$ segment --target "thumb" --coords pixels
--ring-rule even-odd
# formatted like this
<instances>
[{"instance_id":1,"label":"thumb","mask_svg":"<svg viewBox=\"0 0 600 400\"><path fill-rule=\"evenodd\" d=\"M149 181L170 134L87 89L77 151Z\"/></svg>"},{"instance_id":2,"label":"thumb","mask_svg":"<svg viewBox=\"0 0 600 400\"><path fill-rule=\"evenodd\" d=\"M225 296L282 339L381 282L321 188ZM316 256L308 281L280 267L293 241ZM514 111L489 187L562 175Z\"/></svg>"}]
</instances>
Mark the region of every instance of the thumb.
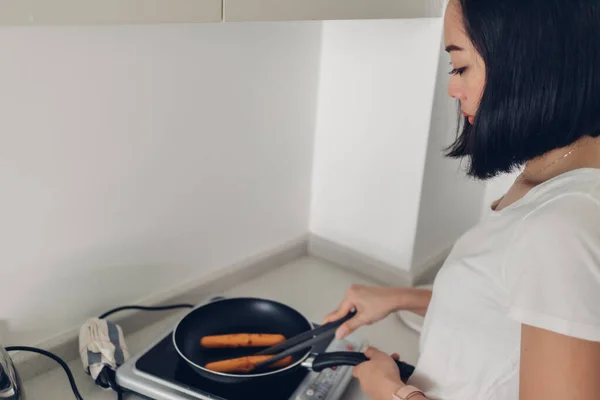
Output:
<instances>
[{"instance_id":1,"label":"thumb","mask_svg":"<svg viewBox=\"0 0 600 400\"><path fill-rule=\"evenodd\" d=\"M371 359L376 356L382 353L381 352L379 349L378 349L372 346L368 346L365 350L364 353L367 358Z\"/></svg>"},{"instance_id":2,"label":"thumb","mask_svg":"<svg viewBox=\"0 0 600 400\"><path fill-rule=\"evenodd\" d=\"M353 332L357 329L364 324L359 315L355 316L343 324L337 329L336 334L336 339L342 339L346 336Z\"/></svg>"}]
</instances>

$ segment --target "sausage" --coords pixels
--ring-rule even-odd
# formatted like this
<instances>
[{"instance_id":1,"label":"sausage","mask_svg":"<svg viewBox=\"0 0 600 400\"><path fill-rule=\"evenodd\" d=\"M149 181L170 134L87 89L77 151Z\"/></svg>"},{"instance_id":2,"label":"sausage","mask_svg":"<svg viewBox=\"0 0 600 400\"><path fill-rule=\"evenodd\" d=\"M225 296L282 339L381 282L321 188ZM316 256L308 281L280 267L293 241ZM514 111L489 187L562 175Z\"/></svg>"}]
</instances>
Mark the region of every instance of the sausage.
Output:
<instances>
[{"instance_id":1,"label":"sausage","mask_svg":"<svg viewBox=\"0 0 600 400\"><path fill-rule=\"evenodd\" d=\"M214 362L206 364L205 368L215 372L228 373L244 373L251 372L257 364L272 357L271 355L267 355L263 356L250 356ZM267 366L269 368L280 368L285 367L291 364L293 359L291 355L281 360Z\"/></svg>"},{"instance_id":2,"label":"sausage","mask_svg":"<svg viewBox=\"0 0 600 400\"><path fill-rule=\"evenodd\" d=\"M202 337L200 341L201 346L207 348L225 348L248 347L269 347L280 343L286 340L284 336L279 334L255 334L243 333L241 334L232 334L209 336Z\"/></svg>"}]
</instances>

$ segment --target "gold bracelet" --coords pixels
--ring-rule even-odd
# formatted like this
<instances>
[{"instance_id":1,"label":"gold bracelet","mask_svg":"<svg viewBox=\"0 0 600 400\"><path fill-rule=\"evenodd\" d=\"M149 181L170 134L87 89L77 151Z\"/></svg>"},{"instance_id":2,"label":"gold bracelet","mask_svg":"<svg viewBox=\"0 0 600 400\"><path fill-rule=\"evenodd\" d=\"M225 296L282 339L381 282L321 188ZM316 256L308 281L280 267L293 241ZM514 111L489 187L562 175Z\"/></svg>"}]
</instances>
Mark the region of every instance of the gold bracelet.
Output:
<instances>
[{"instance_id":1,"label":"gold bracelet","mask_svg":"<svg viewBox=\"0 0 600 400\"><path fill-rule=\"evenodd\" d=\"M418 395L422 395L424 398L424 393L420 390L415 387L410 385L406 385L396 391L393 395L392 400L407 400L414 396Z\"/></svg>"}]
</instances>

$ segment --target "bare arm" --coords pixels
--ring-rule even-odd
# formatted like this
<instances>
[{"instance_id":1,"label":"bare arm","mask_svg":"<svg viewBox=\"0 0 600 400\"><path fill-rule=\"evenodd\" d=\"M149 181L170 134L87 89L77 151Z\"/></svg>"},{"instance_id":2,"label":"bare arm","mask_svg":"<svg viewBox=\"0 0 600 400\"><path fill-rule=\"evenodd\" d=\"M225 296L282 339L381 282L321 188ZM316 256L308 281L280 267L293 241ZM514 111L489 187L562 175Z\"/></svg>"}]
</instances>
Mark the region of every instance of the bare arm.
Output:
<instances>
[{"instance_id":1,"label":"bare arm","mask_svg":"<svg viewBox=\"0 0 600 400\"><path fill-rule=\"evenodd\" d=\"M522 325L520 379L520 400L561 399L594 400L600 398L600 343L582 340L526 325Z\"/></svg>"},{"instance_id":2,"label":"bare arm","mask_svg":"<svg viewBox=\"0 0 600 400\"><path fill-rule=\"evenodd\" d=\"M413 312L421 316L425 316L431 300L432 295L432 291L425 289L403 288L396 288L396 294L393 300L394 302L394 311L405 310Z\"/></svg>"},{"instance_id":3,"label":"bare arm","mask_svg":"<svg viewBox=\"0 0 600 400\"><path fill-rule=\"evenodd\" d=\"M335 321L347 315L350 310L356 309L357 314L337 329L336 336L340 340L360 327L374 323L386 317L392 312L400 310L408 310L418 314L424 316L428 309L432 294L430 290L401 287L388 287L361 285L355 284L348 289L336 310L330 313L323 319L323 323Z\"/></svg>"}]
</instances>

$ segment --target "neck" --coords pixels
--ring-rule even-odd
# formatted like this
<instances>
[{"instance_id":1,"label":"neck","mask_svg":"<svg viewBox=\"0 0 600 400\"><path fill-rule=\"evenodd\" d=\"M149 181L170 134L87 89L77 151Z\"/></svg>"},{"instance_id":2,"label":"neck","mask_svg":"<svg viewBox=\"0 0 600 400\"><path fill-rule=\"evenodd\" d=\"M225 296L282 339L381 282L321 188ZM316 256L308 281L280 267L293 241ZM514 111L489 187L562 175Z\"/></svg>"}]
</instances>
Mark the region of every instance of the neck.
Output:
<instances>
[{"instance_id":1,"label":"neck","mask_svg":"<svg viewBox=\"0 0 600 400\"><path fill-rule=\"evenodd\" d=\"M597 146L600 142L598 138L584 137L566 147L555 149L527 162L522 175L527 182L533 184L538 184L570 170L582 167L600 167L600 146Z\"/></svg>"}]
</instances>

